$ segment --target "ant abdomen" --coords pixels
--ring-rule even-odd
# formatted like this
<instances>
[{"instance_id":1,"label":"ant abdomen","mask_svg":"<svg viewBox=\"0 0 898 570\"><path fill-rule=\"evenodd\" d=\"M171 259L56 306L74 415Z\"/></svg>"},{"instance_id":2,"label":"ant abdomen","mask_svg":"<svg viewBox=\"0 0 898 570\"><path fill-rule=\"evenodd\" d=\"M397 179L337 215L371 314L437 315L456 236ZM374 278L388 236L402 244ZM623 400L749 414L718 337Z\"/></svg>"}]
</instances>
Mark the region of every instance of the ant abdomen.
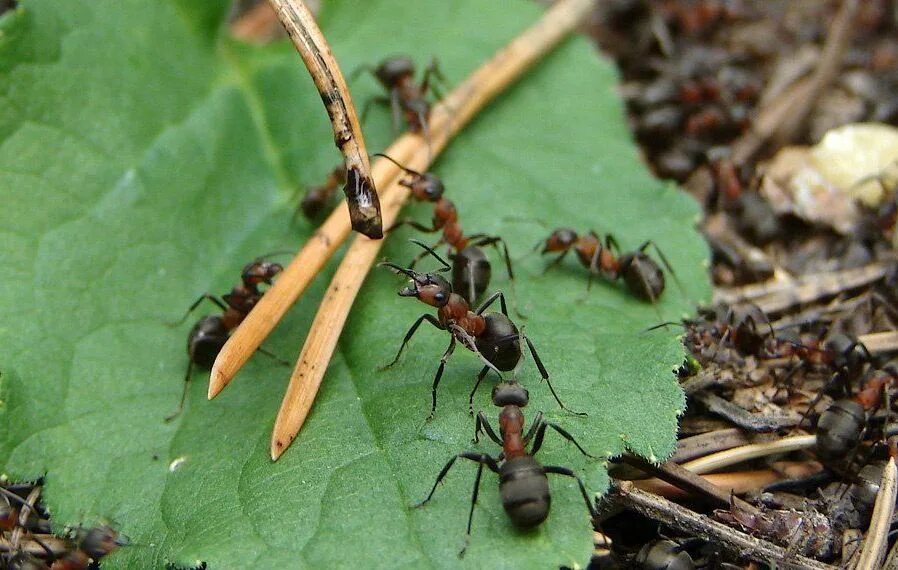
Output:
<instances>
[{"instance_id":1,"label":"ant abdomen","mask_svg":"<svg viewBox=\"0 0 898 570\"><path fill-rule=\"evenodd\" d=\"M817 425L817 438L816 453L821 459L832 460L846 457L848 453L856 447L866 424L866 412L861 404L853 400L843 399L835 402L820 415Z\"/></svg>"},{"instance_id":2,"label":"ant abdomen","mask_svg":"<svg viewBox=\"0 0 898 570\"><path fill-rule=\"evenodd\" d=\"M479 352L494 366L501 371L508 371L513 370L520 360L522 356L519 331L513 322L507 317L500 313L489 313L484 315L485 325L484 332L475 338L475 345Z\"/></svg>"},{"instance_id":3,"label":"ant abdomen","mask_svg":"<svg viewBox=\"0 0 898 570\"><path fill-rule=\"evenodd\" d=\"M491 265L486 255L481 248L474 246L467 246L451 257L453 262L452 275L453 290L465 299L468 303L473 304L479 299L486 290L491 279Z\"/></svg>"},{"instance_id":4,"label":"ant abdomen","mask_svg":"<svg viewBox=\"0 0 898 570\"><path fill-rule=\"evenodd\" d=\"M630 291L636 296L645 301L655 302L663 292L665 287L665 281L663 272L656 262L645 253L637 251L631 254L620 256L620 270Z\"/></svg>"},{"instance_id":5,"label":"ant abdomen","mask_svg":"<svg viewBox=\"0 0 898 570\"><path fill-rule=\"evenodd\" d=\"M507 460L500 467L500 493L504 509L515 526L522 529L527 529L535 527L545 521L549 513L551 502L548 480L545 474L544 469L532 456L524 456Z\"/></svg>"},{"instance_id":6,"label":"ant abdomen","mask_svg":"<svg viewBox=\"0 0 898 570\"><path fill-rule=\"evenodd\" d=\"M210 315L199 319L188 335L187 350L190 360L203 367L210 368L224 345L228 341L229 331L224 321L220 316Z\"/></svg>"}]
</instances>

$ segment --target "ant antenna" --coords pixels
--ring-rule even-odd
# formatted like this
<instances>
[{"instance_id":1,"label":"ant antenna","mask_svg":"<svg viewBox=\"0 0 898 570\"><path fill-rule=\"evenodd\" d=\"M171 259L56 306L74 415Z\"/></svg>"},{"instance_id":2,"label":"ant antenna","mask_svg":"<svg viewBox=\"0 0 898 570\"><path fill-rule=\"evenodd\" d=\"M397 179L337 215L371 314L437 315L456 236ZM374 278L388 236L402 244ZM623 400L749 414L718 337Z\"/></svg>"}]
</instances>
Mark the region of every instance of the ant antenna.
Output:
<instances>
[{"instance_id":1,"label":"ant antenna","mask_svg":"<svg viewBox=\"0 0 898 570\"><path fill-rule=\"evenodd\" d=\"M381 153L375 153L371 156L376 156L380 157L385 158L403 170L407 173L421 177L424 175L420 172L405 166L401 164L397 161L391 157L385 154Z\"/></svg>"},{"instance_id":2,"label":"ant antenna","mask_svg":"<svg viewBox=\"0 0 898 570\"><path fill-rule=\"evenodd\" d=\"M652 326L641 331L643 333L645 333L662 328L673 325L674 326L678 326L683 328L687 328L686 324L682 322L666 321L659 324Z\"/></svg>"},{"instance_id":3,"label":"ant antenna","mask_svg":"<svg viewBox=\"0 0 898 570\"><path fill-rule=\"evenodd\" d=\"M438 270L440 272L445 272L450 270L451 266L437 253L431 247L420 241L416 239L410 239L409 241L423 248L443 265L443 268Z\"/></svg>"},{"instance_id":4,"label":"ant antenna","mask_svg":"<svg viewBox=\"0 0 898 570\"><path fill-rule=\"evenodd\" d=\"M417 283L421 283L420 274L417 272L398 265L392 262L385 261L378 264L378 267L386 267L394 271L394 272L403 274L413 280Z\"/></svg>"}]
</instances>

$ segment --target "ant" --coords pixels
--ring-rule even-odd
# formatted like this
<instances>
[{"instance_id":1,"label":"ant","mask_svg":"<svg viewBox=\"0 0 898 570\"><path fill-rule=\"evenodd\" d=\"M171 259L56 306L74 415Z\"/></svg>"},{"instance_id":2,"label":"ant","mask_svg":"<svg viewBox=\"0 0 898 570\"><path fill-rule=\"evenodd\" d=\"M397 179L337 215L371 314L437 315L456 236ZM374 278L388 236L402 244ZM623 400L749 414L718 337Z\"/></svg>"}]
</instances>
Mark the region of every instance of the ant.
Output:
<instances>
[{"instance_id":1,"label":"ant","mask_svg":"<svg viewBox=\"0 0 898 570\"><path fill-rule=\"evenodd\" d=\"M499 476L499 489L504 509L514 525L521 529L531 529L545 521L549 514L551 499L547 474L558 474L575 479L592 518L596 517L597 513L582 481L573 471L565 467L541 465L534 457L542 445L546 429L551 427L567 440L574 444L581 453L592 459L597 459L583 449L571 434L556 424L543 420L542 413L538 414L525 435L524 428L525 419L521 409L529 403L529 392L517 382L503 382L493 387L492 403L501 409L498 417L500 438L482 411L477 416L474 443L478 443L480 435L485 432L489 438L502 447L502 453L495 458L487 454L469 451L460 453L450 459L440 472L428 496L414 508L422 507L431 500L438 486L459 457L478 463L467 526L465 544L458 556L463 557L470 536L474 509L477 499L484 465ZM533 444L529 453L526 448L532 439Z\"/></svg>"},{"instance_id":2,"label":"ant","mask_svg":"<svg viewBox=\"0 0 898 570\"><path fill-rule=\"evenodd\" d=\"M333 169L322 185L309 189L301 200L294 217L300 212L309 220L318 220L321 216L326 208L332 203L336 190L347 183L347 172L345 164L342 163Z\"/></svg>"},{"instance_id":3,"label":"ant","mask_svg":"<svg viewBox=\"0 0 898 570\"><path fill-rule=\"evenodd\" d=\"M588 286L591 286L593 275L599 274L613 281L622 278L633 295L643 300L654 304L663 292L665 287L664 273L655 261L644 252L649 246L653 246L665 267L676 280L676 275L660 248L651 240L646 241L634 251L621 254L619 245L613 235L605 234L604 246L599 235L593 231L579 237L575 230L568 228L558 228L542 243L543 247L541 254L561 252L547 267L547 270L560 263L573 248L579 260L590 272Z\"/></svg>"},{"instance_id":4,"label":"ant","mask_svg":"<svg viewBox=\"0 0 898 570\"><path fill-rule=\"evenodd\" d=\"M410 132L427 134L427 121L431 105L426 96L429 91L433 91L438 97L442 97L437 88L431 84L431 75L444 82L445 78L440 70L436 59L433 59L425 70L420 84L415 84L414 77L416 69L413 59L405 56L394 56L384 60L375 68L364 66L355 71L352 75L356 76L363 71L370 72L388 93L388 97L378 97L368 101L363 109L362 116L363 122L371 102L389 104L392 112L392 124L394 135L399 129L400 114L404 116Z\"/></svg>"},{"instance_id":5,"label":"ant","mask_svg":"<svg viewBox=\"0 0 898 570\"><path fill-rule=\"evenodd\" d=\"M821 413L817 423L817 438L816 453L821 459L829 461L846 458L855 451L867 430L870 411L881 405L885 390L894 386L898 380L898 362L892 361L866 381L859 392L854 397L837 400Z\"/></svg>"},{"instance_id":6,"label":"ant","mask_svg":"<svg viewBox=\"0 0 898 570\"><path fill-rule=\"evenodd\" d=\"M400 185L407 187L417 201L434 203L432 227L428 227L410 219L406 219L396 222L388 231L392 231L403 225L408 225L422 232L433 233L442 230L442 238L432 247L437 247L444 243L450 246L449 258L453 261L452 274L452 286L468 303L475 303L488 288L492 272L488 257L480 247L492 246L503 256L509 280L513 285L514 277L511 260L506 242L502 237L483 234L473 234L466 237L459 223L457 210L453 202L443 197L444 185L440 178L430 172L421 173L402 165L387 155L378 153L374 156L380 156L389 160L405 171L410 177L399 181ZM409 268L413 268L425 253L412 260Z\"/></svg>"},{"instance_id":7,"label":"ant","mask_svg":"<svg viewBox=\"0 0 898 570\"><path fill-rule=\"evenodd\" d=\"M202 294L190 307L182 319L172 326L180 325L204 300L209 300L222 310L222 315L208 315L201 318L195 323L188 336L187 349L189 360L184 379L184 386L177 410L165 418L165 422L170 422L180 415L183 409L194 364L206 369L210 368L232 332L245 318L264 294L259 288L260 284L271 285L273 279L284 269L281 264L264 260L263 256L247 264L243 269L241 275L241 283L233 288L231 292L219 298L207 293ZM259 351L285 364L288 364L260 347Z\"/></svg>"},{"instance_id":8,"label":"ant","mask_svg":"<svg viewBox=\"0 0 898 570\"><path fill-rule=\"evenodd\" d=\"M408 330L394 359L383 368L392 367L399 359L406 345L424 321L451 334L450 344L442 356L432 386L432 405L428 421L435 414L437 399L437 389L447 361L454 351L457 341L479 356L485 365L479 374L469 398L469 410L473 416L473 400L478 387L490 369L501 375L501 371L515 371L523 357L521 340L525 341L542 378L546 381L553 396L562 409L571 412L562 402L556 393L549 379L549 375L530 339L522 334L508 316L505 298L502 292L493 293L473 312L465 299L453 291L452 285L440 274L451 269L448 263L431 248L418 240L411 240L444 266L433 273L421 273L389 262L379 264L411 279L410 284L398 292L399 296L416 298L422 302L438 309L438 317L428 314L421 315ZM498 299L502 313L484 311ZM587 415L579 412L572 412L577 415Z\"/></svg>"}]
</instances>

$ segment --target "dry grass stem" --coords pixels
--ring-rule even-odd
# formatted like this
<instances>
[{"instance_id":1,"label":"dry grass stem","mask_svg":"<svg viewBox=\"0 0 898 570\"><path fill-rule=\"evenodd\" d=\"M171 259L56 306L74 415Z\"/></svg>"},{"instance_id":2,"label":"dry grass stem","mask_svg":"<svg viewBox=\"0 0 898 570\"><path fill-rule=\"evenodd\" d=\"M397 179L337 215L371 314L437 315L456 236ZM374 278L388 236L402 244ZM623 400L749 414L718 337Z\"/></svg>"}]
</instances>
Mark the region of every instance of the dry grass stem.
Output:
<instances>
[{"instance_id":1,"label":"dry grass stem","mask_svg":"<svg viewBox=\"0 0 898 570\"><path fill-rule=\"evenodd\" d=\"M746 461L777 454L787 453L813 447L816 443L816 435L800 435L766 442L738 447L708 455L682 464L682 467L697 474L707 474Z\"/></svg>"},{"instance_id":2,"label":"dry grass stem","mask_svg":"<svg viewBox=\"0 0 898 570\"><path fill-rule=\"evenodd\" d=\"M379 200L370 168L367 151L355 108L343 75L332 53L311 12L301 0L269 0L306 66L326 107L334 132L334 142L344 157L348 180L344 188L353 230L375 239L383 238L383 227Z\"/></svg>"},{"instance_id":3,"label":"dry grass stem","mask_svg":"<svg viewBox=\"0 0 898 570\"><path fill-rule=\"evenodd\" d=\"M887 332L871 333L859 336L858 339L868 350L872 354L883 354L898 351L898 331L885 331Z\"/></svg>"},{"instance_id":4,"label":"dry grass stem","mask_svg":"<svg viewBox=\"0 0 898 570\"><path fill-rule=\"evenodd\" d=\"M887 550L889 531L895 509L896 497L898 493L898 473L894 458L890 458L884 468L879 490L870 523L856 568L860 570L873 570L881 568Z\"/></svg>"},{"instance_id":5,"label":"dry grass stem","mask_svg":"<svg viewBox=\"0 0 898 570\"><path fill-rule=\"evenodd\" d=\"M404 159L409 167L423 172L447 144L486 104L520 77L525 71L572 31L592 9L594 0L563 0L547 11L540 21L520 35L475 71L434 108L430 116L429 148L422 143L412 157ZM310 410L359 287L376 258L382 243L359 236L353 243L336 273L315 318L291 379L276 420L271 443L272 458L276 460L287 448L299 432ZM384 219L389 225L396 218L410 192L395 182L384 193Z\"/></svg>"}]
</instances>

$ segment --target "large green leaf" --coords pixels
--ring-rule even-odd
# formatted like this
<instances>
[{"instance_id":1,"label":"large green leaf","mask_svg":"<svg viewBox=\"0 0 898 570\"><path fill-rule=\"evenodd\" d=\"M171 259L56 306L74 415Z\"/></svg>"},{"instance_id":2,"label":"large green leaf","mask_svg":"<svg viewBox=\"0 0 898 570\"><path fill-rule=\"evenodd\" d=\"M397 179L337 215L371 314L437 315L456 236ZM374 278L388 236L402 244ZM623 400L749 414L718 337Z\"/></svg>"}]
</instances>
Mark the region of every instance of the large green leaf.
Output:
<instances>
[{"instance_id":1,"label":"large green leaf","mask_svg":"<svg viewBox=\"0 0 898 570\"><path fill-rule=\"evenodd\" d=\"M135 542L108 559L108 568L156 567L206 560L211 568L458 566L475 467L459 463L427 507L413 510L447 459L465 448L497 453L493 443L470 444L473 426L465 400L480 364L469 352L457 351L444 376L437 418L426 424L430 384L446 334L423 328L398 366L381 373L411 321L427 307L394 295L401 281L381 270L365 283L308 424L279 463L268 460L270 430L289 371L262 357L255 358L221 397L207 403L203 376L195 376L185 414L173 424L162 423L181 391L187 329L167 327L201 291L227 292L245 261L267 251L297 246L313 229L289 227L290 199L296 184L317 182L337 160L321 104L291 45L249 48L222 37L223 1L27 0L0 21L0 315L0 368L3 374L2 452L5 473L16 480L46 475L46 499L58 525L112 521ZM548 230L539 223L614 232L625 247L653 238L670 258L687 290L682 295L672 285L657 308L666 320L678 317L707 294L704 247L692 227L698 208L687 198L651 177L639 161L614 90L616 75L583 38L569 41L481 115L451 146L436 166L469 231L500 233L511 243L518 270L517 301L529 318L524 322L564 400L589 418L560 413L528 358L519 378L531 388L530 418L542 409L597 456L631 450L657 460L671 452L683 398L670 371L683 358L675 332L639 333L659 315L614 284L596 283L587 295L584 269L572 261L543 276L544 261L526 253ZM453 83L540 16L531 2L344 0L326 3L321 22L346 70L391 53L411 53L422 64L435 54ZM465 561L469 566L520 568L586 564L592 543L587 513L573 480L552 478L553 513L545 525L530 534L513 530L499 504L496 477L487 471L474 518L474 531ZM327 278L323 275L265 345L282 356L297 354ZM604 462L588 460L551 432L539 457L546 464L569 465L583 475L592 493L605 488ZM384 149L390 140L389 113L380 109L369 118L369 148ZM385 256L404 262L414 254L405 229L385 247ZM372 79L363 77L352 84L360 101L378 91ZM484 387L476 405L495 417ZM428 207L417 204L408 213L427 220ZM495 287L508 287L497 264Z\"/></svg>"}]
</instances>

